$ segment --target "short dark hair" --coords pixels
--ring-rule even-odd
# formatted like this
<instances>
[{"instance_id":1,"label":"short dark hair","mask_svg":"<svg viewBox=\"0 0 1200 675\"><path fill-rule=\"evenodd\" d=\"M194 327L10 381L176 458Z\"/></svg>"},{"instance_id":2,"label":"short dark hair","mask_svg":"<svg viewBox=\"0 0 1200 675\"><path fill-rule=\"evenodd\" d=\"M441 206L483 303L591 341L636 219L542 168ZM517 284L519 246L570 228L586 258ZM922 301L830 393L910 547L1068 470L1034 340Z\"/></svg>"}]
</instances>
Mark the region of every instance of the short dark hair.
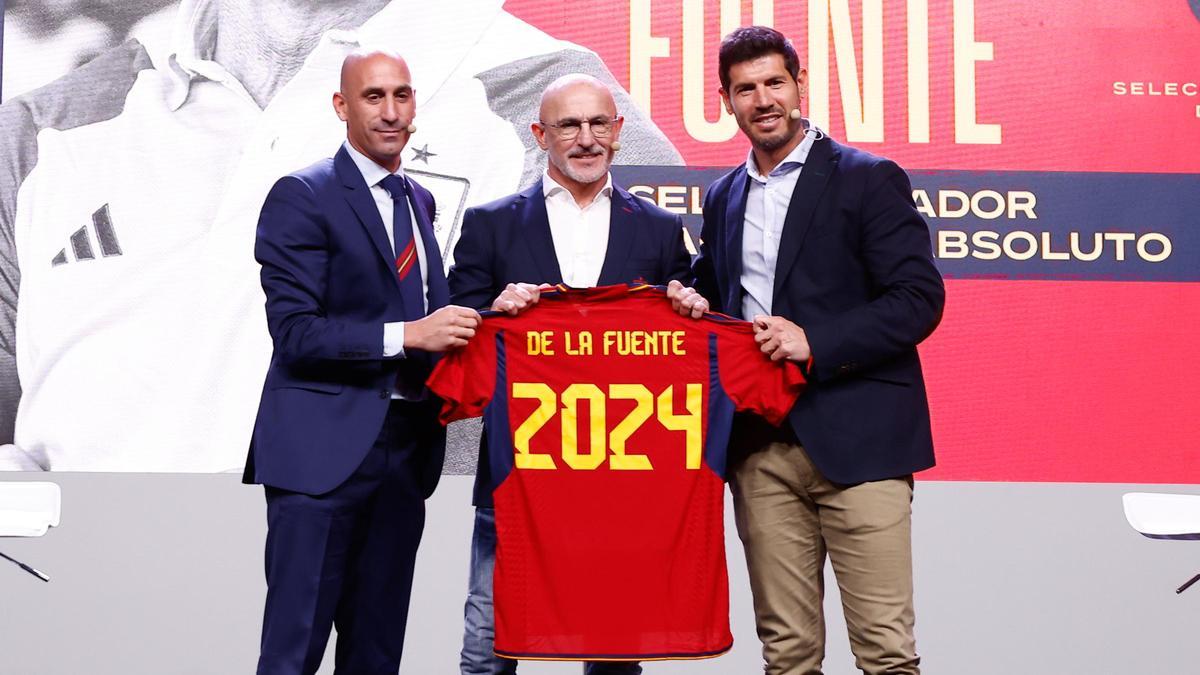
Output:
<instances>
[{"instance_id":1,"label":"short dark hair","mask_svg":"<svg viewBox=\"0 0 1200 675\"><path fill-rule=\"evenodd\" d=\"M791 42L780 32L766 26L749 26L736 29L722 40L719 51L719 75L722 88L728 91L730 84L729 72L733 65L756 59L767 54L778 53L784 58L786 68L794 80L798 77L800 68L798 55Z\"/></svg>"}]
</instances>

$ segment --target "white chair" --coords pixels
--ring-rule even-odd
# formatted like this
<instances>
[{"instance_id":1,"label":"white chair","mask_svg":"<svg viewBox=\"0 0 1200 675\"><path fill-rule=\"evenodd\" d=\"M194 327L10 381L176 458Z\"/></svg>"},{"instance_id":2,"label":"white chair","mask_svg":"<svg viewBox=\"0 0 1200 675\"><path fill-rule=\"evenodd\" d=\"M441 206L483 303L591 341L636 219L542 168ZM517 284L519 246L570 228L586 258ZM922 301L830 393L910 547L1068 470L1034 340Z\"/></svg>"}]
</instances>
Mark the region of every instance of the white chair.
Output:
<instances>
[{"instance_id":1,"label":"white chair","mask_svg":"<svg viewBox=\"0 0 1200 675\"><path fill-rule=\"evenodd\" d=\"M1157 539L1200 540L1200 495L1165 494L1161 493L1126 493L1123 497L1124 511L1128 522L1136 530L1147 537ZM1176 589L1176 593L1181 593L1200 579L1200 573Z\"/></svg>"},{"instance_id":2,"label":"white chair","mask_svg":"<svg viewBox=\"0 0 1200 675\"><path fill-rule=\"evenodd\" d=\"M0 482L0 537L36 537L44 535L50 527L59 525L61 514L61 490L56 483L33 481L21 481L19 482ZM48 577L41 572L0 552L1 557L11 562L44 581L48 581Z\"/></svg>"},{"instance_id":3,"label":"white chair","mask_svg":"<svg viewBox=\"0 0 1200 675\"><path fill-rule=\"evenodd\" d=\"M61 490L57 484L48 482L0 482L0 536L18 536L27 537L44 535L49 527L59 525L61 514Z\"/></svg>"}]
</instances>

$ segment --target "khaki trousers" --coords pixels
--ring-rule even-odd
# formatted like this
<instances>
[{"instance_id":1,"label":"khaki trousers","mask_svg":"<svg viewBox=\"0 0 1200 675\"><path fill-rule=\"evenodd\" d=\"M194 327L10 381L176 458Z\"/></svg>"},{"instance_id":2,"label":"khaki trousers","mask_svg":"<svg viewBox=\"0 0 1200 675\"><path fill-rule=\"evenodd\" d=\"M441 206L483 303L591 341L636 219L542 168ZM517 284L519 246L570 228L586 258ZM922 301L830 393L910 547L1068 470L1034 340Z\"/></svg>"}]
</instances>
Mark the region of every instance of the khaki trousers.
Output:
<instances>
[{"instance_id":1,"label":"khaki trousers","mask_svg":"<svg viewBox=\"0 0 1200 675\"><path fill-rule=\"evenodd\" d=\"M730 475L738 533L744 545L766 673L773 675L820 675L824 656L825 630L823 610L825 554L829 555L839 587L856 667L870 675L919 673L919 657L915 651L911 540L912 476L846 486L836 485L823 478L801 446L792 442L771 442L757 450L732 460Z\"/></svg>"}]
</instances>

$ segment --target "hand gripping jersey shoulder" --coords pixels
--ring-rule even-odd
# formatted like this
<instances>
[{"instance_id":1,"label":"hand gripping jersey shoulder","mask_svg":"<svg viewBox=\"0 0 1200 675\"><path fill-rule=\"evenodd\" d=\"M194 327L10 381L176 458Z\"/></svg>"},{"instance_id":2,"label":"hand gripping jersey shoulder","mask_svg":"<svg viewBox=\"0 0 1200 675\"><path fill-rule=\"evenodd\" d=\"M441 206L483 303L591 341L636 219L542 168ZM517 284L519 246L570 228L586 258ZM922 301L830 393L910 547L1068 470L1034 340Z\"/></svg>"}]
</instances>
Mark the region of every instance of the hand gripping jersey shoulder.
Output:
<instances>
[{"instance_id":1,"label":"hand gripping jersey shoulder","mask_svg":"<svg viewBox=\"0 0 1200 675\"><path fill-rule=\"evenodd\" d=\"M443 422L483 414L487 428L498 530L498 551L495 571L496 653L514 658L611 659L701 658L719 655L731 647L723 524L725 450L734 411L751 411L779 424L804 385L797 365L771 363L757 348L750 324L714 316L697 321L674 314L661 288L616 286L545 293L536 308L515 317L490 315L468 347L444 358L428 384L444 401Z\"/></svg>"}]
</instances>

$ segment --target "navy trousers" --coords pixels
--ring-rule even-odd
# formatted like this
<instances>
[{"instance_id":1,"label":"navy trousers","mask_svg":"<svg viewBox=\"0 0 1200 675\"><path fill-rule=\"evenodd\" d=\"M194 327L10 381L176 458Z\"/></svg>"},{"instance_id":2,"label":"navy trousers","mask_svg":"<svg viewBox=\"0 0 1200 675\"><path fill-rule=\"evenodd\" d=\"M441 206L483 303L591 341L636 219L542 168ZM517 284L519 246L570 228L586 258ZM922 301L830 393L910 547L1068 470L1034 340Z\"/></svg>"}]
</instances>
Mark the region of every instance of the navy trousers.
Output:
<instances>
[{"instance_id":1,"label":"navy trousers","mask_svg":"<svg viewBox=\"0 0 1200 675\"><path fill-rule=\"evenodd\" d=\"M410 430L410 419L419 412L416 406L393 400L377 440L358 469L343 483L326 494L310 495L265 486L268 524L265 558L267 591L258 675L311 675L318 670L333 625L337 630L335 670L339 675L397 674L401 658L416 554L424 524L425 508L420 482L422 461Z\"/></svg>"}]
</instances>

